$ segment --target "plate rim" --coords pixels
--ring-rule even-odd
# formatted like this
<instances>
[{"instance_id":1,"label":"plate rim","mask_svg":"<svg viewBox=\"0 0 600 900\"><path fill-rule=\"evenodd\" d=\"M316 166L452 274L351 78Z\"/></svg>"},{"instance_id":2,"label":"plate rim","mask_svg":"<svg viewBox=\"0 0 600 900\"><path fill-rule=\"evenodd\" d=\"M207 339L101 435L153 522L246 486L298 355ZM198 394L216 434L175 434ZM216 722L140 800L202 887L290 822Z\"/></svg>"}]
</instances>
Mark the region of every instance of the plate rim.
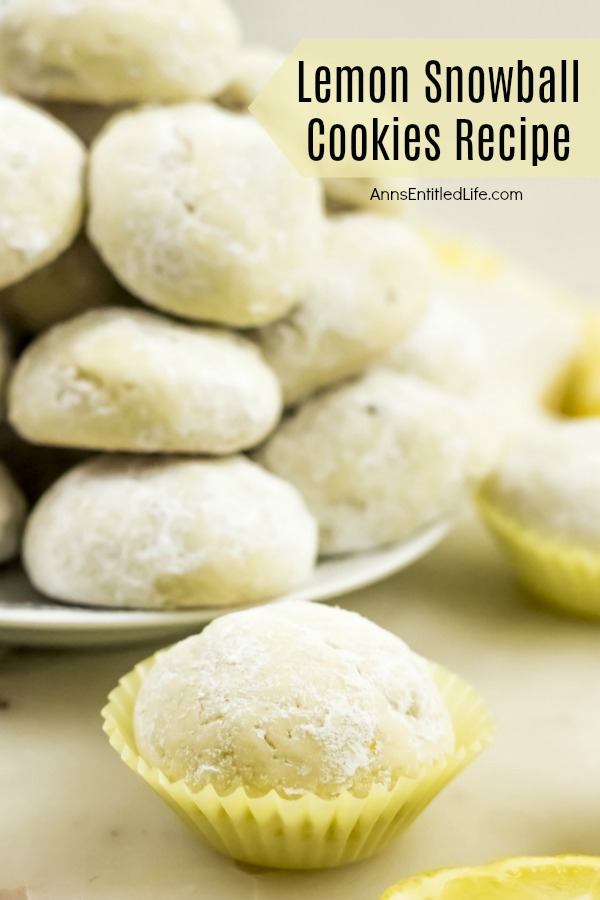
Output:
<instances>
[{"instance_id":1,"label":"plate rim","mask_svg":"<svg viewBox=\"0 0 600 900\"><path fill-rule=\"evenodd\" d=\"M25 631L52 633L87 634L95 632L157 632L203 625L224 614L262 604L217 607L213 606L184 609L129 609L106 607L91 607L54 601L39 594L45 606L26 605L0 606L0 645L3 633ZM454 516L443 516L423 527L407 540L375 550L324 559L318 563L315 572L321 567L334 566L342 560L365 561L365 571L362 578L358 572L341 573L339 579L322 585L318 590L310 581L290 593L266 602L283 602L295 600L326 601L376 583L416 562L437 545L450 531L454 522ZM12 574L26 576L10 568Z\"/></svg>"}]
</instances>

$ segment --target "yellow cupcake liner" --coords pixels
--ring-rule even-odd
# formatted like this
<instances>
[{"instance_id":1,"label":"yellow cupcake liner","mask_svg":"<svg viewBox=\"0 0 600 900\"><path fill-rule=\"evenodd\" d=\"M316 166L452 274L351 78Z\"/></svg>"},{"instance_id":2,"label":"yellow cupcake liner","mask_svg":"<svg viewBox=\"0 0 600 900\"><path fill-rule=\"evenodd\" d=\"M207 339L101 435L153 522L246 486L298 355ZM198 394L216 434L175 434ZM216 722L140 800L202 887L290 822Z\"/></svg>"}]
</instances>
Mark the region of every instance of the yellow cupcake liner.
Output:
<instances>
[{"instance_id":1,"label":"yellow cupcake liner","mask_svg":"<svg viewBox=\"0 0 600 900\"><path fill-rule=\"evenodd\" d=\"M536 600L559 611L592 619L600 619L600 555L592 551L538 535L534 530L522 525L514 518L504 513L480 491L476 498L476 502L484 521L512 564L522 585Z\"/></svg>"},{"instance_id":2,"label":"yellow cupcake liner","mask_svg":"<svg viewBox=\"0 0 600 900\"><path fill-rule=\"evenodd\" d=\"M434 666L435 678L452 716L457 749L441 763L430 766L417 778L401 778L391 790L375 789L362 799L345 792L333 799L324 799L310 792L296 799L284 798L274 790L263 796L250 797L242 787L223 797L210 785L194 791L181 780L173 782L158 768L150 765L138 756L133 729L134 706L141 684L155 662L157 655L138 664L111 693L103 710L104 730L121 759L135 772L201 837L217 851L246 863L274 868L311 869L334 867L367 858L383 848L411 823L439 792L474 759L491 739L493 728L490 715L483 702L470 686L440 667Z\"/></svg>"}]
</instances>

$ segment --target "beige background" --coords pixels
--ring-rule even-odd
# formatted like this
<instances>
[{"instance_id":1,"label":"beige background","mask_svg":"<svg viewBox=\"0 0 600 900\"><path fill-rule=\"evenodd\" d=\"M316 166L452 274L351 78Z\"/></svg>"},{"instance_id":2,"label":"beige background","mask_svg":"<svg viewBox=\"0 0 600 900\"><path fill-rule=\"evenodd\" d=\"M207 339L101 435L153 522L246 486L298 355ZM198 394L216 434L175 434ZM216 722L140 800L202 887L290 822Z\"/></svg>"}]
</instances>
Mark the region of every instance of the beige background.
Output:
<instances>
[{"instance_id":1,"label":"beige background","mask_svg":"<svg viewBox=\"0 0 600 900\"><path fill-rule=\"evenodd\" d=\"M269 43L288 51L303 37L397 36L600 36L600 3L596 0L506 0L497 3L486 0L304 0L232 0L243 22L247 39L253 42ZM564 285L590 298L600 297L600 279L597 262L600 233L600 180L529 180L463 182L470 185L509 187L523 190L525 198L522 202L428 203L424 212L429 217L459 225L472 233L489 237L522 261L544 271ZM447 178L442 184L452 186L453 182Z\"/></svg>"}]
</instances>

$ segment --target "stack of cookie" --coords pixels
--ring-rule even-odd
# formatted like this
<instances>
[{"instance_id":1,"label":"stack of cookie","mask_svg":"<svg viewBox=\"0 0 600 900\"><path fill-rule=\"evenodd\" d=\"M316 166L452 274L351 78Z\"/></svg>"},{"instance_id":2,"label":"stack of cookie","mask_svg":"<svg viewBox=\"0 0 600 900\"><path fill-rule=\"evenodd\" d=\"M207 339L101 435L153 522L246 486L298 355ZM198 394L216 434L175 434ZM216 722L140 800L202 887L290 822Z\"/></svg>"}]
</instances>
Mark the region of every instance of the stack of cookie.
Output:
<instances>
[{"instance_id":1,"label":"stack of cookie","mask_svg":"<svg viewBox=\"0 0 600 900\"><path fill-rule=\"evenodd\" d=\"M403 539L456 507L472 465L468 422L457 398L428 382L441 380L427 362L439 312L426 313L435 288L434 268L425 242L402 218L361 210L368 193L350 182L328 185L345 212L327 213L320 182L299 176L245 109L281 59L272 51L241 47L238 24L222 0L119 0L7 0L0 14L0 47L6 95L0 95L0 303L22 347L8 390L8 418L23 447L41 448L27 468L44 466L55 448L93 455L57 479L36 503L25 531L23 562L37 589L64 602L132 607L225 605L264 601L289 592L310 577L318 555L362 551ZM468 358L458 389L476 377L477 353ZM15 535L22 513L19 499L11 519ZM461 343L445 325L450 345Z\"/></svg>"}]
</instances>

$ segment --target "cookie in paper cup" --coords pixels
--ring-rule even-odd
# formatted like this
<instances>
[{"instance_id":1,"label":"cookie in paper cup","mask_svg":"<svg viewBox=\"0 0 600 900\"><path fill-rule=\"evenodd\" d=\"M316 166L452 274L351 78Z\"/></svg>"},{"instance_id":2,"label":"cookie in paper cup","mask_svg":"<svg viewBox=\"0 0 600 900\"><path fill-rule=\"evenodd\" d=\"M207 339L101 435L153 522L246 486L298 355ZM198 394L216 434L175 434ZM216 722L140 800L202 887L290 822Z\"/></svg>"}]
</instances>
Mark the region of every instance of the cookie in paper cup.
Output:
<instances>
[{"instance_id":1,"label":"cookie in paper cup","mask_svg":"<svg viewBox=\"0 0 600 900\"><path fill-rule=\"evenodd\" d=\"M460 771L476 757L492 736L491 716L476 693L457 677L413 654L399 639L352 613L309 604L284 603L222 617L205 630L204 635L219 625L227 652L218 667L221 685L232 686L228 668L245 668L233 629L265 626L258 644L270 645L280 626L293 633L296 641L279 647L293 664L301 652L312 666L311 651L320 645L324 667L330 666L332 653L355 668L354 694L349 670L338 670L330 683L322 685L322 669L316 661L312 677L301 671L309 695L319 693L329 704L331 685L348 692L355 711L353 722L336 719L339 741L324 749L319 742L319 707L310 710L315 724L307 724L306 694L290 699L296 720L287 713L274 721L272 697L256 708L251 719L245 718L244 691L229 694L230 708L220 720L209 702L204 703L205 727L195 726L192 742L181 739L181 728L189 714L196 723L198 710L185 709L189 686L198 698L198 672L215 661L198 653L200 634L141 663L119 681L103 711L105 733L125 763L150 785L215 850L247 863L277 868L316 869L346 864L372 856L397 836ZM349 631L362 628L364 643L383 641L380 662L396 643L401 666L407 678L392 703L410 695L413 705L405 715L422 718L411 737L397 706L391 714L397 721L387 720L379 710L375 737L351 776L328 768L328 752L337 753L341 766L352 748L355 728L366 728L361 708L361 691L369 692L382 673L354 654L347 642ZM168 656L180 648L183 655L193 653L192 677L187 684L174 675ZM289 670L283 661L272 684L290 686ZM400 774L384 765L391 750L409 774ZM249 695L256 689L257 669L244 672ZM148 687L151 702L161 704L154 718L148 715ZM231 737L238 725L237 745L232 748ZM277 620L273 635L267 631L269 621ZM166 765L155 764L161 753ZM398 745L386 741L390 733ZM334 719L340 709L330 708ZM259 670L263 658L255 657ZM165 730L166 715L171 732Z\"/></svg>"},{"instance_id":2,"label":"cookie in paper cup","mask_svg":"<svg viewBox=\"0 0 600 900\"><path fill-rule=\"evenodd\" d=\"M600 619L600 556L587 549L541 537L532 529L525 526L496 507L481 494L477 497L477 505L485 523L512 565L523 588L538 601L559 611L592 619Z\"/></svg>"},{"instance_id":3,"label":"cookie in paper cup","mask_svg":"<svg viewBox=\"0 0 600 900\"><path fill-rule=\"evenodd\" d=\"M513 438L495 467L479 487L476 499L482 518L506 555L524 588L536 598L555 609L590 618L600 618L600 422L592 419L553 420L532 426Z\"/></svg>"}]
</instances>

